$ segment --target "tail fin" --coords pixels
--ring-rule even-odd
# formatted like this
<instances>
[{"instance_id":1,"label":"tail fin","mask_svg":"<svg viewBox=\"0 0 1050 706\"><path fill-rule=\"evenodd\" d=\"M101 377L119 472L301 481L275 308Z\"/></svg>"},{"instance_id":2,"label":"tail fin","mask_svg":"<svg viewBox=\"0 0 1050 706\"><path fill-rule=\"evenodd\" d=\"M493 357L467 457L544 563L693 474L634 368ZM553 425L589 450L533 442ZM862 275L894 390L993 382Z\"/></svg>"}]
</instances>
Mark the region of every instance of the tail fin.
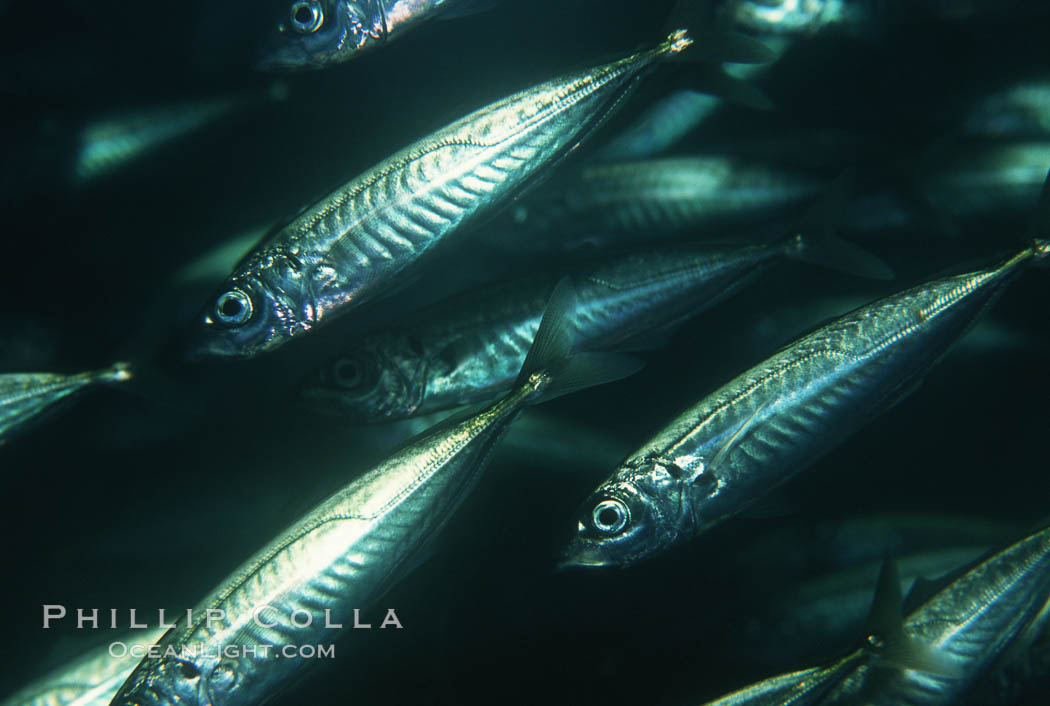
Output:
<instances>
[{"instance_id":1,"label":"tail fin","mask_svg":"<svg viewBox=\"0 0 1050 706\"><path fill-rule=\"evenodd\" d=\"M642 366L641 361L627 356L604 353L573 353L576 307L577 303L576 292L569 279L564 277L556 286L548 302L534 339L515 384L516 388L530 384L535 375L540 379L536 386L536 393L529 402L536 404L589 387L621 379L637 372Z\"/></svg>"},{"instance_id":2,"label":"tail fin","mask_svg":"<svg viewBox=\"0 0 1050 706\"><path fill-rule=\"evenodd\" d=\"M873 254L838 237L835 231L852 191L855 177L854 170L849 169L837 178L818 201L806 212L797 225L797 233L792 242L791 254L801 260L867 278L886 280L894 279L895 275L890 266Z\"/></svg>"},{"instance_id":3,"label":"tail fin","mask_svg":"<svg viewBox=\"0 0 1050 706\"><path fill-rule=\"evenodd\" d=\"M695 40L695 44L683 58L691 61L739 63L768 63L776 60L778 55L758 40L725 27L715 27L713 13L708 3L703 0L680 0L674 5L665 25L668 34L682 27L689 29L689 33Z\"/></svg>"},{"instance_id":4,"label":"tail fin","mask_svg":"<svg viewBox=\"0 0 1050 706\"><path fill-rule=\"evenodd\" d=\"M132 374L130 364L125 362L118 362L108 368L92 372L88 374L92 382L107 384L112 384L126 382L132 378Z\"/></svg>"}]
</instances>

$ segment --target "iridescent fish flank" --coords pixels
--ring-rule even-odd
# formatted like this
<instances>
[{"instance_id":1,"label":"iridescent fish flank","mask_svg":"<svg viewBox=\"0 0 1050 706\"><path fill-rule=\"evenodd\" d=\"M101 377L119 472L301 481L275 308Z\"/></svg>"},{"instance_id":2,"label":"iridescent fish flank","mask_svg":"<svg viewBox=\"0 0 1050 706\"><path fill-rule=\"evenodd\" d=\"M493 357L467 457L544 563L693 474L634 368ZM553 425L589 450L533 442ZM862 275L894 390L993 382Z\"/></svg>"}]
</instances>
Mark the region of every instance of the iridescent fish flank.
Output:
<instances>
[{"instance_id":1,"label":"iridescent fish flank","mask_svg":"<svg viewBox=\"0 0 1050 706\"><path fill-rule=\"evenodd\" d=\"M420 312L412 322L353 341L351 349L305 381L301 395L308 406L366 422L380 422L483 401L510 388L523 362L543 310L544 296L558 277L553 273L507 281L466 293ZM780 262L795 260L814 262L864 276L886 277L886 267L865 252L833 237L799 235L768 243L735 246L691 245L647 249L577 265L569 271L577 287L576 337L583 351L631 351L659 348L678 325L738 292Z\"/></svg>"},{"instance_id":2,"label":"iridescent fish flank","mask_svg":"<svg viewBox=\"0 0 1050 706\"><path fill-rule=\"evenodd\" d=\"M644 71L665 57L684 51L693 41L680 29L657 47L632 54L620 60L548 81L487 106L406 148L318 202L262 244L237 267L220 294L202 315L194 354L246 358L273 349L400 285L399 273L428 256L437 245L466 224L490 213L537 179L581 142L616 109Z\"/></svg>"},{"instance_id":3,"label":"iridescent fish flank","mask_svg":"<svg viewBox=\"0 0 1050 706\"><path fill-rule=\"evenodd\" d=\"M437 536L480 477L493 449L524 408L593 385L618 379L637 371L637 362L616 355L572 354L571 318L575 295L567 282L555 289L513 391L476 413L452 417L406 443L380 464L322 501L249 559L194 609L194 623L183 619L158 642L159 657L149 657L132 673L112 702L118 706L218 705L247 706L262 703L284 688L308 661L299 659L279 659L278 646L320 643L334 636L324 625L352 623L355 609L368 607L415 567L421 550ZM189 657L184 650L196 645L205 647ZM221 611L221 619L209 620L210 611ZM310 614L309 623L295 615Z\"/></svg>"},{"instance_id":4,"label":"iridescent fish flank","mask_svg":"<svg viewBox=\"0 0 1050 706\"><path fill-rule=\"evenodd\" d=\"M1050 255L1050 241L1038 241L997 267L932 281L859 309L802 338L704 398L627 459L585 502L576 523L577 530L565 553L565 566L627 565L662 552L701 533L740 512L765 493L787 480L913 391L927 373L991 305L1015 276L1032 264L1045 263Z\"/></svg>"}]
</instances>

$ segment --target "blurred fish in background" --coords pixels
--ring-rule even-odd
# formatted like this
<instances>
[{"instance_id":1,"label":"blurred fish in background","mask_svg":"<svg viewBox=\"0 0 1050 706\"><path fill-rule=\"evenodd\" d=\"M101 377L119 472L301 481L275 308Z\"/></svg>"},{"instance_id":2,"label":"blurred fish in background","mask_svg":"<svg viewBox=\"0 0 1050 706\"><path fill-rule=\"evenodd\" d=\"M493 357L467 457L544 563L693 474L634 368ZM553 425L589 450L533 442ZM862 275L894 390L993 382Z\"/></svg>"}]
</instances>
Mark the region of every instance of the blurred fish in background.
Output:
<instances>
[{"instance_id":1,"label":"blurred fish in background","mask_svg":"<svg viewBox=\"0 0 1050 706\"><path fill-rule=\"evenodd\" d=\"M6 267L0 281L0 448L6 567L0 695L17 704L109 704L137 662L106 659L132 608L153 627L158 607L175 616L198 600L230 609L211 645L315 643L335 656L279 666L264 660L150 657L123 691L148 704L164 693L194 703L355 704L763 704L942 703L1044 706L1050 683L1045 531L1050 483L1042 440L1050 421L1045 268L1050 200L1041 194L1050 166L1050 5L1040 0L553 0L165 1L133 7L117 0L55 0L45 6L0 1L1 199ZM564 360L570 331L580 361L611 351L634 375L519 411L520 396L551 380L534 362ZM266 600L322 618L325 608L378 610L372 630L255 629L249 608ZM566 275L573 281L573 322L529 354L549 292ZM564 390L585 386L582 368L551 363ZM123 617L117 630L77 619L95 609ZM44 630L41 606L64 604L70 616ZM517 391L504 419L480 406ZM402 628L378 629L384 609L395 608ZM443 462L399 463L424 447ZM189 621L159 643L187 643ZM325 500L356 498L334 515ZM564 560L606 570L558 570Z\"/></svg>"}]
</instances>

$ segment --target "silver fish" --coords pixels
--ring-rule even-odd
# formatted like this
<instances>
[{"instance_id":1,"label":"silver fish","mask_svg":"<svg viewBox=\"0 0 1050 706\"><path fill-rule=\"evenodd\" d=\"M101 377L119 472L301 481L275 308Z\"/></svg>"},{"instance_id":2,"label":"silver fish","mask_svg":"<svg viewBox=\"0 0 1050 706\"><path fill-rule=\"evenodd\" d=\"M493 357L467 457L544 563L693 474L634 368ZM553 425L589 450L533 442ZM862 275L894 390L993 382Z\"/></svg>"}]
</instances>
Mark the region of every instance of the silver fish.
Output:
<instances>
[{"instance_id":1,"label":"silver fish","mask_svg":"<svg viewBox=\"0 0 1050 706\"><path fill-rule=\"evenodd\" d=\"M905 619L901 619L900 577L891 563L884 567L869 618L864 645L829 665L774 677L712 702L709 706L785 704L832 706L913 706L958 703L977 680L1014 641L1043 616L1050 589L1050 528L1029 536L970 568L925 600ZM908 600L918 600L916 586Z\"/></svg>"},{"instance_id":2,"label":"silver fish","mask_svg":"<svg viewBox=\"0 0 1050 706\"><path fill-rule=\"evenodd\" d=\"M36 680L1 702L0 706L107 706L121 685L142 658L131 655L131 647L147 648L162 636L164 630L151 629L125 635L86 652L79 657ZM111 652L111 645L119 641L123 645Z\"/></svg>"},{"instance_id":3,"label":"silver fish","mask_svg":"<svg viewBox=\"0 0 1050 706\"><path fill-rule=\"evenodd\" d=\"M320 410L341 413L357 421L372 422L402 418L486 400L512 387L542 315L545 295L558 277L554 274L503 283L457 297L416 314L413 323L367 337L310 378L300 393L307 404ZM753 281L774 264L792 259L835 265L861 274L885 278L893 274L870 256L832 238L811 238L801 235L772 243L738 247L699 245L650 249L577 267L570 273L578 289L575 338L583 351L627 351L658 347L674 328L692 316L715 305Z\"/></svg>"},{"instance_id":4,"label":"silver fish","mask_svg":"<svg viewBox=\"0 0 1050 706\"><path fill-rule=\"evenodd\" d=\"M999 266L932 281L861 308L804 337L722 387L685 412L626 460L587 500L576 522L577 531L565 553L565 565L600 566L631 564L694 537L737 513L798 472L908 394L1021 271L1050 257L1050 241L1037 241Z\"/></svg>"},{"instance_id":5,"label":"silver fish","mask_svg":"<svg viewBox=\"0 0 1050 706\"><path fill-rule=\"evenodd\" d=\"M385 45L415 27L436 17L445 16L477 4L476 0L280 0L268 26L270 34L262 43L258 68L269 70L290 71L322 68L352 59L367 51Z\"/></svg>"},{"instance_id":6,"label":"silver fish","mask_svg":"<svg viewBox=\"0 0 1050 706\"><path fill-rule=\"evenodd\" d=\"M797 584L778 582L778 590L765 602L755 603L749 614L724 647L753 663L759 661L775 669L816 662L835 656L851 648L864 624L871 602L871 591L882 565L882 559L856 567L816 577ZM984 555L991 546L974 545L953 547L902 556L898 559L901 590L906 592L917 578L939 578Z\"/></svg>"},{"instance_id":7,"label":"silver fish","mask_svg":"<svg viewBox=\"0 0 1050 706\"><path fill-rule=\"evenodd\" d=\"M961 132L965 135L992 138L1030 139L1035 138L1045 139L1050 137L1050 78L1043 77L1038 79L1016 82L981 98L967 108L962 119Z\"/></svg>"},{"instance_id":8,"label":"silver fish","mask_svg":"<svg viewBox=\"0 0 1050 706\"><path fill-rule=\"evenodd\" d=\"M685 30L678 30L660 45L614 62L543 83L485 107L406 148L318 202L260 246L236 268L220 295L203 316L196 354L247 357L275 348L397 286L399 273L426 256L451 233L513 197L567 153L615 109L643 72L657 61L686 49L692 42Z\"/></svg>"},{"instance_id":9,"label":"silver fish","mask_svg":"<svg viewBox=\"0 0 1050 706\"><path fill-rule=\"evenodd\" d=\"M620 162L654 157L671 148L698 126L723 102L720 98L690 90L679 90L671 93L654 103L627 128L603 146L594 156L595 161L610 162Z\"/></svg>"},{"instance_id":10,"label":"silver fish","mask_svg":"<svg viewBox=\"0 0 1050 706\"><path fill-rule=\"evenodd\" d=\"M174 142L236 113L266 102L280 102L288 97L288 86L278 80L261 92L224 96L207 100L183 103L108 115L90 121L80 130L78 138L79 145L72 169L72 182L80 186L107 176L132 163L148 156L152 151Z\"/></svg>"},{"instance_id":11,"label":"silver fish","mask_svg":"<svg viewBox=\"0 0 1050 706\"><path fill-rule=\"evenodd\" d=\"M132 378L128 363L118 363L108 369L71 375L48 373L12 373L0 375L0 445L53 409L60 402L93 385L124 382Z\"/></svg>"},{"instance_id":12,"label":"silver fish","mask_svg":"<svg viewBox=\"0 0 1050 706\"><path fill-rule=\"evenodd\" d=\"M937 592L904 620L903 627L877 626L867 640L868 659L856 665L851 673L821 703L831 705L861 704L875 706L927 706L956 703L1039 615L1050 594L1050 528L1028 537L987 559ZM923 652L933 655L935 661L926 669L929 658Z\"/></svg>"},{"instance_id":13,"label":"silver fish","mask_svg":"<svg viewBox=\"0 0 1050 706\"><path fill-rule=\"evenodd\" d=\"M159 650L177 655L145 660L126 682L112 703L123 706L191 704L232 706L261 703L287 683L305 660L276 658L278 646L321 643L332 632L324 624L349 622L356 608L367 607L411 568L427 541L436 536L477 481L491 450L524 407L597 383L613 380L638 370L634 362L617 356L571 355L572 288L560 285L555 291L514 391L474 415L456 416L411 441L373 469L342 488L297 521L245 563L194 609L194 623L182 621L158 642ZM224 611L222 619L207 621L207 609ZM186 655L184 646L204 645L195 655ZM313 617L309 627L296 627L305 622L304 613ZM236 656L226 656L229 646L235 647ZM258 651L241 650L241 646L258 646Z\"/></svg>"},{"instance_id":14,"label":"silver fish","mask_svg":"<svg viewBox=\"0 0 1050 706\"><path fill-rule=\"evenodd\" d=\"M862 660L862 655L853 653L828 666L805 669L773 677L734 692L713 701L707 702L704 706L815 706L821 703L821 699Z\"/></svg>"},{"instance_id":15,"label":"silver fish","mask_svg":"<svg viewBox=\"0 0 1050 706\"><path fill-rule=\"evenodd\" d=\"M855 0L728 0L721 10L731 21L743 29L762 35L812 35L832 26L860 22L870 18L862 3Z\"/></svg>"},{"instance_id":16,"label":"silver fish","mask_svg":"<svg viewBox=\"0 0 1050 706\"><path fill-rule=\"evenodd\" d=\"M512 240L546 238L558 241L580 239L576 236L614 232L669 233L685 231L699 232L758 224L787 212L821 193L828 183L805 174L727 155L700 155L587 166L575 178L562 180L511 209L507 238Z\"/></svg>"}]
</instances>

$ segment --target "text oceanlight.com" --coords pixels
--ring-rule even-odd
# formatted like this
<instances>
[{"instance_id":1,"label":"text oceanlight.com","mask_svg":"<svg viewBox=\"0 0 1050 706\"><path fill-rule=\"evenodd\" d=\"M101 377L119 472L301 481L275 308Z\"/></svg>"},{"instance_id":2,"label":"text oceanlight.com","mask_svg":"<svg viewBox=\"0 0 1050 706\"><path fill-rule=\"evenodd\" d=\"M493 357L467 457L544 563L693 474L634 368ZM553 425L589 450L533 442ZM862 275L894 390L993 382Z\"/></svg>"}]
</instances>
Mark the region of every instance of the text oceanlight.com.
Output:
<instances>
[{"instance_id":1,"label":"text oceanlight.com","mask_svg":"<svg viewBox=\"0 0 1050 706\"><path fill-rule=\"evenodd\" d=\"M172 658L191 660L202 658L227 659L249 658L276 659L331 659L335 657L335 644L301 645L275 645L269 644L247 645L232 644L223 646L209 646L202 642L184 644L178 647L171 645L164 647L157 644L149 645L117 641L110 644L109 653L112 658L122 659L129 656L138 659L147 658L151 659Z\"/></svg>"}]
</instances>

